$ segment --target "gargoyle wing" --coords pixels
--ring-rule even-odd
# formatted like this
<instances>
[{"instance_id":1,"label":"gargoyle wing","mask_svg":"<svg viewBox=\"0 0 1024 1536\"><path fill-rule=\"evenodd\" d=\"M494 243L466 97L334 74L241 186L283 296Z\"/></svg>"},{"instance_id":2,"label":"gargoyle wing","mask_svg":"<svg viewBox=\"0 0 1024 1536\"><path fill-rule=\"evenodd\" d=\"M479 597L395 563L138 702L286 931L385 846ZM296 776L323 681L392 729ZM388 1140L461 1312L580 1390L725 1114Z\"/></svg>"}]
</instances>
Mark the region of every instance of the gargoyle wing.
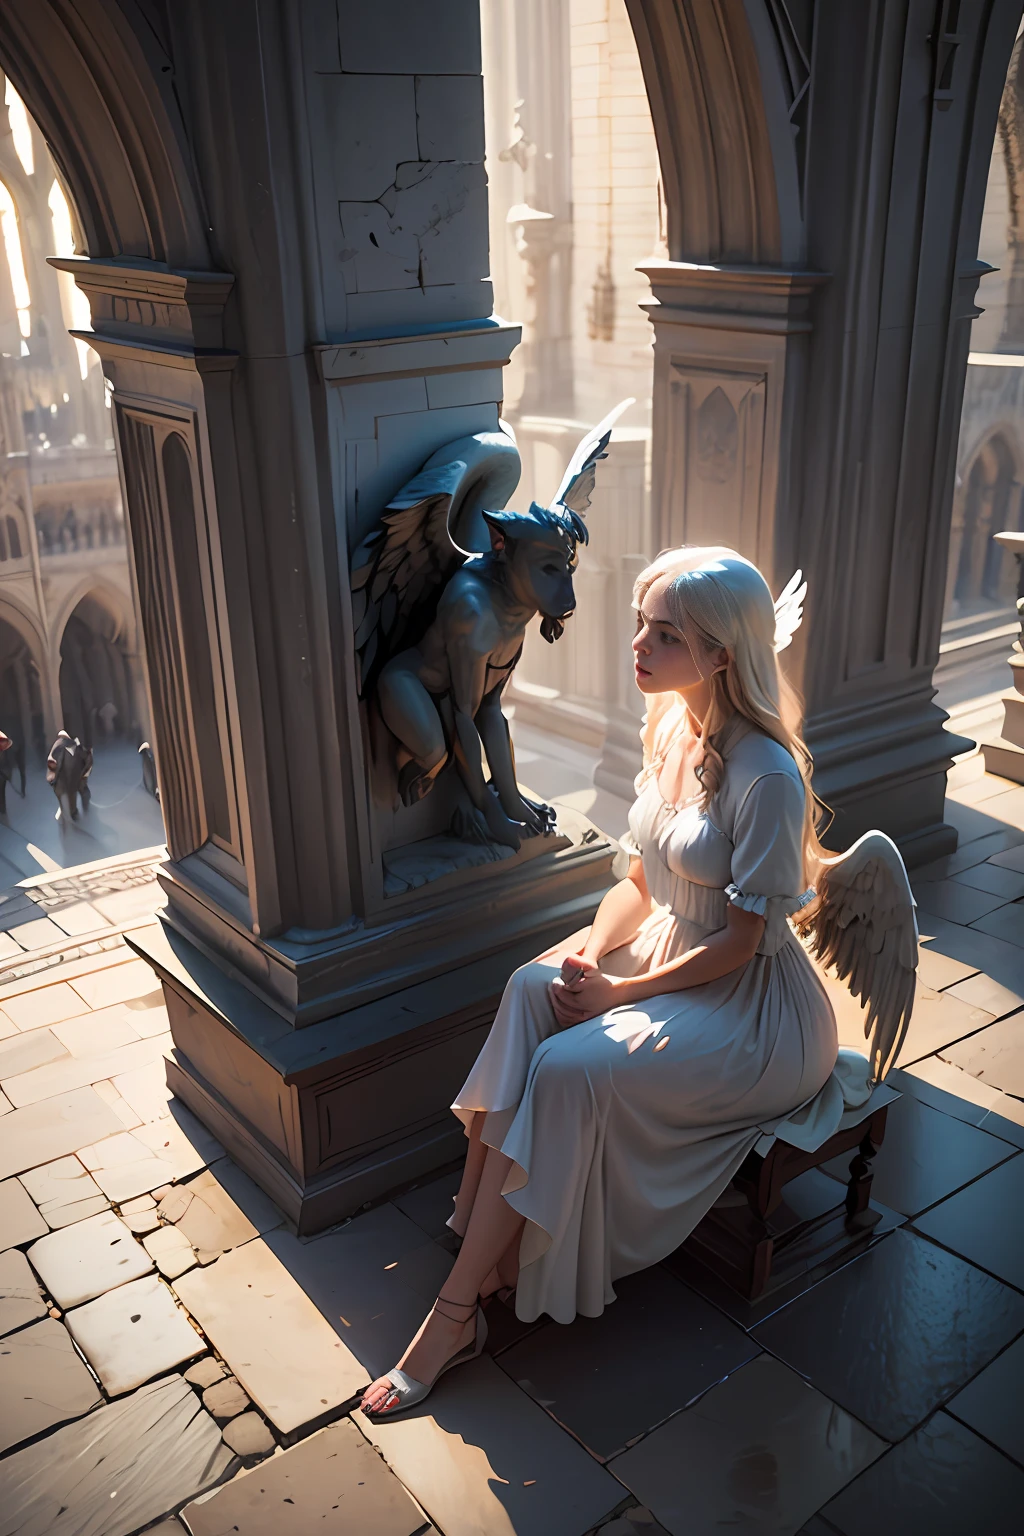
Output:
<instances>
[{"instance_id":1,"label":"gargoyle wing","mask_svg":"<svg viewBox=\"0 0 1024 1536\"><path fill-rule=\"evenodd\" d=\"M632 396L622 401L579 443L551 505L554 509L560 505L577 514L583 514L589 506L595 483L597 462L607 456L606 452L614 424L627 408L636 402Z\"/></svg>"},{"instance_id":2,"label":"gargoyle wing","mask_svg":"<svg viewBox=\"0 0 1024 1536\"><path fill-rule=\"evenodd\" d=\"M357 679L360 698L368 695L385 663L398 652L419 642L433 620L440 594L453 573L464 563L465 556L453 546L446 525L454 494L467 468L461 459L424 470L401 489L386 508L377 527L360 544L352 557L351 576Z\"/></svg>"},{"instance_id":3,"label":"gargoyle wing","mask_svg":"<svg viewBox=\"0 0 1024 1536\"><path fill-rule=\"evenodd\" d=\"M870 1037L869 1056L873 1080L880 1083L896 1057L906 1035L913 1009L918 958L918 931L914 902L902 857L890 838L878 830L865 833L846 853L824 861L817 883L819 900L807 909L807 918L793 917L798 930L811 936L813 953L827 966L831 966L862 1004L868 1005L864 1036Z\"/></svg>"}]
</instances>

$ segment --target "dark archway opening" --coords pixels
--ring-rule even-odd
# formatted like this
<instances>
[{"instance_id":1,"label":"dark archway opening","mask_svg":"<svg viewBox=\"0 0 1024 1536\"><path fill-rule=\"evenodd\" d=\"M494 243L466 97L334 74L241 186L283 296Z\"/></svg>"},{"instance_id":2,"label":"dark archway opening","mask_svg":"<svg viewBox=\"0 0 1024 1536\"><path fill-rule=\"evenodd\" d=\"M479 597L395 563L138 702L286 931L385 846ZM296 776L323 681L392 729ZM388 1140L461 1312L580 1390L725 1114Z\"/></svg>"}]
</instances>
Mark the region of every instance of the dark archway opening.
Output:
<instances>
[{"instance_id":1,"label":"dark archway opening","mask_svg":"<svg viewBox=\"0 0 1024 1536\"><path fill-rule=\"evenodd\" d=\"M121 623L101 600L91 594L82 598L67 621L61 640L60 691L63 727L90 747L109 738L120 738L138 746L141 736L133 681Z\"/></svg>"},{"instance_id":2,"label":"dark archway opening","mask_svg":"<svg viewBox=\"0 0 1024 1536\"><path fill-rule=\"evenodd\" d=\"M44 718L38 666L26 641L17 628L0 616L0 723L16 745L37 758L45 756L46 748Z\"/></svg>"}]
</instances>

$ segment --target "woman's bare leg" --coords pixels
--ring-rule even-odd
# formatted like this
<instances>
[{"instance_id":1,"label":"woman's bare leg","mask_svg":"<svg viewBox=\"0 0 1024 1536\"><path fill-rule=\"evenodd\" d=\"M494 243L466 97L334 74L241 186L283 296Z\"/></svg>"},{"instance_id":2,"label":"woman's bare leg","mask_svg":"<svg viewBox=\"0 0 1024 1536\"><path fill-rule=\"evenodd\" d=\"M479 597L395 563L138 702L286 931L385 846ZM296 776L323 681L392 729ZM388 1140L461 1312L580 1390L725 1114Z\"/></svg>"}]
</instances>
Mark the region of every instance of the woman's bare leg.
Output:
<instances>
[{"instance_id":1,"label":"woman's bare leg","mask_svg":"<svg viewBox=\"0 0 1024 1536\"><path fill-rule=\"evenodd\" d=\"M469 1143L462 1179L456 1196L452 1230L460 1237L465 1236L488 1149L481 1139L484 1111L477 1111L469 1128Z\"/></svg>"},{"instance_id":2,"label":"woman's bare leg","mask_svg":"<svg viewBox=\"0 0 1024 1536\"><path fill-rule=\"evenodd\" d=\"M476 1325L473 1307L488 1276L518 1239L525 1221L500 1194L512 1160L488 1147L463 1244L440 1295L450 1304L451 1318L438 1309L431 1311L397 1365L417 1381L430 1381L448 1358L472 1339ZM392 1384L386 1375L373 1382L362 1397L361 1408L381 1409L391 1395ZM466 1322L457 1320L465 1314Z\"/></svg>"}]
</instances>

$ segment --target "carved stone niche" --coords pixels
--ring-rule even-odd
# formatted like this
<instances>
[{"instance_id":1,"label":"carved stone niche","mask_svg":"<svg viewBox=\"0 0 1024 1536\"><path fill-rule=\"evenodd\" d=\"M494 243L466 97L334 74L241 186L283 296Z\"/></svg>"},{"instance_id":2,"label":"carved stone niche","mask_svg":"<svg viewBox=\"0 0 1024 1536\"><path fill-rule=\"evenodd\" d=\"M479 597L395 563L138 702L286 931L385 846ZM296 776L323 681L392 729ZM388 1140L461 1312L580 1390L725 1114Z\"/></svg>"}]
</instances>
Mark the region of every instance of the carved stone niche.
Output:
<instances>
[{"instance_id":1,"label":"carved stone niche","mask_svg":"<svg viewBox=\"0 0 1024 1536\"><path fill-rule=\"evenodd\" d=\"M378 821L357 688L346 553L366 534L347 500L305 503L310 549L329 543L316 520L353 512L340 535L337 582L313 562L305 577L334 609L315 666L328 680L296 741L281 727L286 715L271 678L289 638L266 617L266 595L280 571L254 532L255 513L240 494L239 464L254 475L250 402L258 390L272 430L290 414L280 408L281 390L293 388L292 417L310 411L310 375L285 361L245 372L246 388L231 386L239 358L223 344L222 320L233 280L226 274L175 272L150 261L61 260L91 300L93 329L81 334L100 354L109 380L152 704L153 738L170 858L159 874L169 902L160 922L131 939L162 981L174 1044L168 1083L304 1232L322 1228L458 1157L465 1139L448 1106L481 1045L511 970L588 921L610 879L615 848L580 816L559 811L559 835L530 839L518 853L387 895L384 854L438 832L443 801L427 799L392 826ZM444 427L458 410L461 432L498 427L492 372L511 342L500 326L474 326L326 351L320 374L356 375L360 399L386 398L394 409L387 430L369 438L382 451L378 474L394 476L375 507L453 433ZM325 385L329 443L273 455L277 481L257 488L275 502L303 475L307 483L342 484L349 450ZM316 926L295 919L305 908L278 876L311 813L302 785L324 789L323 834L302 846L300 875L341 896ZM267 738L288 758L289 775L270 776ZM425 408L433 395L440 421L407 405L417 379ZM448 401L491 389L487 411ZM317 743L334 742L325 762L308 762Z\"/></svg>"}]
</instances>

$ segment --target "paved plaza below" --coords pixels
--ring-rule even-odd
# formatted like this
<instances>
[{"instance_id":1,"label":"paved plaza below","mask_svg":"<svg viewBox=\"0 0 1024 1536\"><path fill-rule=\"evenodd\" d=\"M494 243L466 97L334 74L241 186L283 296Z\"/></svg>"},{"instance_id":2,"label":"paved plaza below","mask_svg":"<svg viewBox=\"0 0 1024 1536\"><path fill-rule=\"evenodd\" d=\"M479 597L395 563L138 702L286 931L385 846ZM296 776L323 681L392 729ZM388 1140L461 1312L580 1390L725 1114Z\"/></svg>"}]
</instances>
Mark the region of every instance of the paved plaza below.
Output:
<instances>
[{"instance_id":1,"label":"paved plaza below","mask_svg":"<svg viewBox=\"0 0 1024 1536\"><path fill-rule=\"evenodd\" d=\"M160 989L126 938L155 921L157 848L34 875L0 897L0 1534L258 1536L326 1530L385 1536L659 1536L698 1536L726 1530L796 1536L998 1536L1018 1529L1024 1487L1024 975L1024 789L984 774L978 757L953 770L947 813L961 832L958 852L914 873L922 941L917 1011L891 1082L898 1089L871 1191L879 1222L861 1250L749 1305L680 1252L617 1285L618 1299L599 1319L525 1325L495 1302L485 1356L448 1376L421 1407L391 1424L370 1425L355 1408L363 1384L394 1361L449 1272L453 1245L445 1224L459 1176L456 1167L312 1239L298 1238L273 1204L165 1086L165 1058L173 1049ZM836 1202L843 1161L788 1185L786 1203L804 1211ZM861 1045L859 1011L834 989L844 1044Z\"/></svg>"}]
</instances>

